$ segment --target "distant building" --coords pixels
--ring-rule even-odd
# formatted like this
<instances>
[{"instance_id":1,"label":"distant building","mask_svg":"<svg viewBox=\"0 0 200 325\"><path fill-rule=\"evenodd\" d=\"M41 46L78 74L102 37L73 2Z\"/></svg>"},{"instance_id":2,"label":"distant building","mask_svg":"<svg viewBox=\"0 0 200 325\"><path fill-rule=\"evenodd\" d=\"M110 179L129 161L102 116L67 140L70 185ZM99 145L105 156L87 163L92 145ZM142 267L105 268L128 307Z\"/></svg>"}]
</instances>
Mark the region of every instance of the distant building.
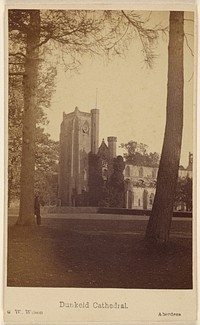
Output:
<instances>
[{"instance_id":1,"label":"distant building","mask_svg":"<svg viewBox=\"0 0 200 325\"><path fill-rule=\"evenodd\" d=\"M158 171L158 167L134 166L136 165L126 164L125 171L125 180L127 184L126 203L126 208L137 209L151 209L153 204L156 189L157 175ZM187 177L192 178L192 173L193 157L192 153L189 153L189 159L187 169L182 166L179 167L179 178L183 179Z\"/></svg>"},{"instance_id":2,"label":"distant building","mask_svg":"<svg viewBox=\"0 0 200 325\"><path fill-rule=\"evenodd\" d=\"M126 205L127 208L134 209L151 209L154 199L156 187L156 184L158 168L139 166L137 166L126 164L125 171L125 181L127 182Z\"/></svg>"}]
</instances>

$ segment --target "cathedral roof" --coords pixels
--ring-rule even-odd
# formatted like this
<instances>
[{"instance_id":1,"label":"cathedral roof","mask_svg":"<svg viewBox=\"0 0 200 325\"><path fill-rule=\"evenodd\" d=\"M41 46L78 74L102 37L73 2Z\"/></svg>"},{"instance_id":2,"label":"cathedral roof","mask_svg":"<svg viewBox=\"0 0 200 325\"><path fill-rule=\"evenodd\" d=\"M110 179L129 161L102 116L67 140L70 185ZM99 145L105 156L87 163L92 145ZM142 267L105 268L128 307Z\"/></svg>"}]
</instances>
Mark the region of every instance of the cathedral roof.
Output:
<instances>
[{"instance_id":1,"label":"cathedral roof","mask_svg":"<svg viewBox=\"0 0 200 325\"><path fill-rule=\"evenodd\" d=\"M103 139L101 144L98 150L98 151L97 155L103 158L108 158L109 152L108 147L105 142L104 139Z\"/></svg>"}]
</instances>

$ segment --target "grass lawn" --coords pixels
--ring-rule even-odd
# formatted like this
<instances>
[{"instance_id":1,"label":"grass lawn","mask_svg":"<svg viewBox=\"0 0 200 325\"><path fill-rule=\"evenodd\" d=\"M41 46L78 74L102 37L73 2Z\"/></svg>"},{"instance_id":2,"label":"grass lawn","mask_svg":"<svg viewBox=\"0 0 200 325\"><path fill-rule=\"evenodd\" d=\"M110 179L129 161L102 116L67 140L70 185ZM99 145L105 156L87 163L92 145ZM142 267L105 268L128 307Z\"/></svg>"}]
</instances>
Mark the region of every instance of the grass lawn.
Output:
<instances>
[{"instance_id":1,"label":"grass lawn","mask_svg":"<svg viewBox=\"0 0 200 325\"><path fill-rule=\"evenodd\" d=\"M8 233L8 274L7 282L8 286L37 287L52 287L117 288L172 289L192 289L192 256L191 221L185 220L177 220L172 222L171 237L169 247L161 251L157 251L144 244L143 240L147 222L143 220L114 220L86 220L56 219L44 218L41 226L25 227L10 225Z\"/></svg>"}]
</instances>

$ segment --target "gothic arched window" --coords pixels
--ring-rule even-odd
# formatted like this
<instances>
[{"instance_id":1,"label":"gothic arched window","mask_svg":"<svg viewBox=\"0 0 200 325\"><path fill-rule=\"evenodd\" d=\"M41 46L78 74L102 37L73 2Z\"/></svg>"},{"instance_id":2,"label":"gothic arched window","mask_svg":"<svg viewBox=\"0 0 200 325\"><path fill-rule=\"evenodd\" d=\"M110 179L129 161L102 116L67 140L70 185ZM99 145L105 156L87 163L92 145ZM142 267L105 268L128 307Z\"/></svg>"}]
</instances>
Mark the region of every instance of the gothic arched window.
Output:
<instances>
[{"instance_id":1,"label":"gothic arched window","mask_svg":"<svg viewBox=\"0 0 200 325\"><path fill-rule=\"evenodd\" d=\"M105 180L109 179L108 178L108 172L106 168L103 168L102 171L102 178Z\"/></svg>"},{"instance_id":2,"label":"gothic arched window","mask_svg":"<svg viewBox=\"0 0 200 325\"><path fill-rule=\"evenodd\" d=\"M154 169L156 168L152 169L152 178L156 178L157 177L156 173L156 169Z\"/></svg>"},{"instance_id":3,"label":"gothic arched window","mask_svg":"<svg viewBox=\"0 0 200 325\"><path fill-rule=\"evenodd\" d=\"M141 166L139 169L139 177L143 177L143 168Z\"/></svg>"},{"instance_id":4,"label":"gothic arched window","mask_svg":"<svg viewBox=\"0 0 200 325\"><path fill-rule=\"evenodd\" d=\"M125 172L125 176L128 177L130 177L130 166L126 166Z\"/></svg>"},{"instance_id":5,"label":"gothic arched window","mask_svg":"<svg viewBox=\"0 0 200 325\"><path fill-rule=\"evenodd\" d=\"M85 168L83 171L83 180L86 181L87 179L87 170Z\"/></svg>"},{"instance_id":6,"label":"gothic arched window","mask_svg":"<svg viewBox=\"0 0 200 325\"><path fill-rule=\"evenodd\" d=\"M152 205L153 205L154 197L154 193L151 193L150 197L149 198L149 204Z\"/></svg>"}]
</instances>

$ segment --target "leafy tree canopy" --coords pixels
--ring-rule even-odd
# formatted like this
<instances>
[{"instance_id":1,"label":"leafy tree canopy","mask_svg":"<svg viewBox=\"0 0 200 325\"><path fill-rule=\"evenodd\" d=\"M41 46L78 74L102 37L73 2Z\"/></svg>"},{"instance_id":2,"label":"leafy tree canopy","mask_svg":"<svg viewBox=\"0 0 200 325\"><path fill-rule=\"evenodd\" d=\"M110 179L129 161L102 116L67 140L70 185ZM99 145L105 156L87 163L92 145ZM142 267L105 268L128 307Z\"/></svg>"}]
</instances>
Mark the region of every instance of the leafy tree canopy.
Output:
<instances>
[{"instance_id":1,"label":"leafy tree canopy","mask_svg":"<svg viewBox=\"0 0 200 325\"><path fill-rule=\"evenodd\" d=\"M57 180L59 148L58 142L51 140L49 134L45 134L44 129L42 126L48 123L46 115L43 110L44 106L48 107L53 88L53 84L50 81L47 87L43 87L45 83L45 76L40 75L40 84L38 88L37 126L36 130L35 157L36 161L35 172L35 191L40 194L43 203L55 203L57 195ZM20 177L22 148L22 127L24 106L23 95L23 89L21 81L22 76L11 76L9 82L9 100L8 123L9 132L8 145L8 203L19 200L20 192Z\"/></svg>"},{"instance_id":2,"label":"leafy tree canopy","mask_svg":"<svg viewBox=\"0 0 200 325\"><path fill-rule=\"evenodd\" d=\"M107 186L108 194L107 192L108 197L109 207L114 207L123 208L125 203L124 198L125 185L124 184L124 176L123 172L125 167L125 164L122 156L118 156L115 158L113 158L113 172L108 182Z\"/></svg>"},{"instance_id":3,"label":"leafy tree canopy","mask_svg":"<svg viewBox=\"0 0 200 325\"><path fill-rule=\"evenodd\" d=\"M187 211L192 211L192 179L188 177L184 178L179 178L177 184L176 192L175 197L175 205L177 208L180 204L180 206L184 204Z\"/></svg>"},{"instance_id":4,"label":"leafy tree canopy","mask_svg":"<svg viewBox=\"0 0 200 325\"><path fill-rule=\"evenodd\" d=\"M158 167L159 163L159 154L155 152L153 154L152 152L148 153L148 147L147 145L142 143L138 143L132 140L127 143L123 143L119 146L127 151L124 154L124 156L126 163L140 166L157 167Z\"/></svg>"}]
</instances>

